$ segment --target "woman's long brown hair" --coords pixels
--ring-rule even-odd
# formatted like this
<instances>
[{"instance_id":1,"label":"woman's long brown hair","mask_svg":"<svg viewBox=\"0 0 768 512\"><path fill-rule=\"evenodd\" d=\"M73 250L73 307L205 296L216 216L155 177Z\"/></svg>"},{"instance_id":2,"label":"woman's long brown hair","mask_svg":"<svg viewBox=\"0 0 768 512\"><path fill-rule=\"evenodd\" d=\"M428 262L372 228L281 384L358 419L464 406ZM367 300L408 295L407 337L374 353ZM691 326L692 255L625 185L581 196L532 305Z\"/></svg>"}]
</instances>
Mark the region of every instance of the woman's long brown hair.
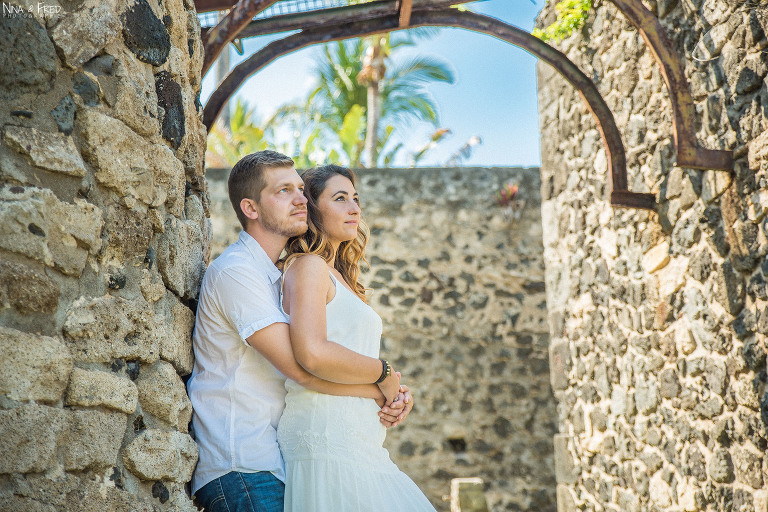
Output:
<instances>
[{"instance_id":1,"label":"woman's long brown hair","mask_svg":"<svg viewBox=\"0 0 768 512\"><path fill-rule=\"evenodd\" d=\"M301 176L304 182L304 194L308 201L307 205L308 213L308 229L303 235L290 238L286 246L286 256L278 263L281 269L287 269L293 260L304 254L317 254L338 271L353 290L362 300L366 301L365 288L358 280L360 272L360 260L365 261L364 253L368 238L368 230L361 218L357 230L357 235L354 239L343 242L338 247L337 254L333 255L333 248L323 227L317 203L319 197L325 189L329 179L336 175L345 176L356 187L356 177L350 169L335 165L325 165L306 170Z\"/></svg>"}]
</instances>

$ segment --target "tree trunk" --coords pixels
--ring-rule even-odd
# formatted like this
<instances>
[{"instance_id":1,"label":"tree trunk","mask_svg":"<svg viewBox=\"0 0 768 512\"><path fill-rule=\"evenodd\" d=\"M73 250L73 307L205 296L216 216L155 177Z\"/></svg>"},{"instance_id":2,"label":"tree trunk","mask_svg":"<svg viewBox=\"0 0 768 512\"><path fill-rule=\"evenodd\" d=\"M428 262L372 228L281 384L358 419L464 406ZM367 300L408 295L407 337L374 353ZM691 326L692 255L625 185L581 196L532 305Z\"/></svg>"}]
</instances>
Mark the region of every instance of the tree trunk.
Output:
<instances>
[{"instance_id":1,"label":"tree trunk","mask_svg":"<svg viewBox=\"0 0 768 512\"><path fill-rule=\"evenodd\" d=\"M217 60L216 75L216 80L217 86L223 82L230 70L230 66L229 43L222 50ZM231 114L228 100L223 109L220 117L223 125L227 131L231 133L231 127L230 123L231 119ZM221 11L218 16L218 20L220 21L227 15Z\"/></svg>"},{"instance_id":2,"label":"tree trunk","mask_svg":"<svg viewBox=\"0 0 768 512\"><path fill-rule=\"evenodd\" d=\"M368 167L375 167L378 159L379 129L379 122L381 115L381 92L380 88L386 71L385 58L382 36L377 35L370 38L370 45L365 54L363 69L357 78L359 83L367 86L367 102L366 117L367 121L366 136L363 154L363 163Z\"/></svg>"},{"instance_id":3,"label":"tree trunk","mask_svg":"<svg viewBox=\"0 0 768 512\"><path fill-rule=\"evenodd\" d=\"M378 142L379 122L381 111L381 101L379 87L379 82L372 82L367 89L367 122L365 146L364 150L366 167L376 167L378 158Z\"/></svg>"}]
</instances>

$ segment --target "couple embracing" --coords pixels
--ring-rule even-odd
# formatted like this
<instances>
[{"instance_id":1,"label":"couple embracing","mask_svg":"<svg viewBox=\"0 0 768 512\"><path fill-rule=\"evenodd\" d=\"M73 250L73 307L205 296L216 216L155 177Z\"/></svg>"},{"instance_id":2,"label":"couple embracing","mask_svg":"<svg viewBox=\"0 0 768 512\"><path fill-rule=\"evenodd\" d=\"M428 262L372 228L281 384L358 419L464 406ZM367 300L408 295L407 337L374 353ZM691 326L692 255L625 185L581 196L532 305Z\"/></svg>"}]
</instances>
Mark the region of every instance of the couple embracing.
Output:
<instances>
[{"instance_id":1,"label":"couple embracing","mask_svg":"<svg viewBox=\"0 0 768 512\"><path fill-rule=\"evenodd\" d=\"M228 185L230 199L243 229L238 240L210 265L202 282L193 338L195 366L187 385L194 412L192 426L200 453L191 488L199 504L209 511L371 512L386 509L408 512L435 511L427 499L413 482L393 464L383 443L387 427L400 423L412 409L412 399L407 387L400 384L400 376L387 361L379 358L382 320L365 301L364 287L357 281L367 239L352 171L332 165L313 168L298 176L291 158L273 151L262 151L244 157L232 168Z\"/></svg>"}]
</instances>

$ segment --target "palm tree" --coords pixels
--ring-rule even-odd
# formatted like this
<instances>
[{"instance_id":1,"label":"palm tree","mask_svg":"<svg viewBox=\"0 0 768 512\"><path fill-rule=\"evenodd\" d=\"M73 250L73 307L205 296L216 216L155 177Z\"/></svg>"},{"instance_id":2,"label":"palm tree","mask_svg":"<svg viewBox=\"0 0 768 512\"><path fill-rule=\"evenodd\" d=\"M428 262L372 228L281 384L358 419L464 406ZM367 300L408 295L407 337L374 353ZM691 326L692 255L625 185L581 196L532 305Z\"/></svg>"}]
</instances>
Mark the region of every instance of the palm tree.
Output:
<instances>
[{"instance_id":1,"label":"palm tree","mask_svg":"<svg viewBox=\"0 0 768 512\"><path fill-rule=\"evenodd\" d=\"M254 110L244 102L238 99L227 126L221 121L216 123L209 134L207 142L206 167L231 167L241 158L247 154L268 148L269 128L258 127L260 123L256 120Z\"/></svg>"},{"instance_id":2,"label":"palm tree","mask_svg":"<svg viewBox=\"0 0 768 512\"><path fill-rule=\"evenodd\" d=\"M306 123L317 123L328 143L335 143L346 156L350 166L359 166L366 146L367 166L377 165L380 156L396 127L407 125L414 120L425 121L437 126L438 122L437 108L425 86L431 83L454 83L453 73L445 62L429 57L416 57L403 61L395 61L393 55L399 49L416 45L412 37L378 36L376 44L361 39L325 44L317 68L317 85L303 105L287 105L280 110L278 116L303 116ZM364 66L366 51L371 54L368 68ZM384 157L385 162L394 156L391 152Z\"/></svg>"},{"instance_id":3,"label":"palm tree","mask_svg":"<svg viewBox=\"0 0 768 512\"><path fill-rule=\"evenodd\" d=\"M298 155L295 159L297 168L309 168L327 159L338 160L338 154L334 153L328 154L321 149L319 128L316 126L304 134L301 127L307 124L300 121L295 116L282 119L271 118L263 122L256 116L255 109L249 106L248 103L238 98L234 110L227 126L221 118L213 127L208 137L205 160L207 168L218 168L231 167L243 157L248 154L266 149L273 149L289 155ZM287 131L293 135L288 141L277 141L277 133Z\"/></svg>"}]
</instances>

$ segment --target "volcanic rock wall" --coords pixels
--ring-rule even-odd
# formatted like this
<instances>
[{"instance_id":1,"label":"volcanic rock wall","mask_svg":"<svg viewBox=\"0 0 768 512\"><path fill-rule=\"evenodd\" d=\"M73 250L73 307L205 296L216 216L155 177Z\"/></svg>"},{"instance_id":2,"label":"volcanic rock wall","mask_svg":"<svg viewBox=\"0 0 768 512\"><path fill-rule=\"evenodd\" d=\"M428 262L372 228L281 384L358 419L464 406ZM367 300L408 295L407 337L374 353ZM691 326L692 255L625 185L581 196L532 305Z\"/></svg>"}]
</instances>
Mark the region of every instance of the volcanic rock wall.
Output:
<instances>
[{"instance_id":1,"label":"volcanic rock wall","mask_svg":"<svg viewBox=\"0 0 768 512\"><path fill-rule=\"evenodd\" d=\"M190 334L194 318L191 309L208 256L209 226L203 176L204 129L199 118L200 71L202 59L199 25L192 1L171 0L49 1L41 2L3 2L0 18L0 317L0 510L195 510L184 489L197 459L197 448L187 432L191 410L182 379L193 368Z\"/></svg>"},{"instance_id":2,"label":"volcanic rock wall","mask_svg":"<svg viewBox=\"0 0 768 512\"><path fill-rule=\"evenodd\" d=\"M372 231L367 253L371 268L362 278L370 289L370 303L384 320L382 352L402 374L415 393L415 409L403 426L388 431L387 445L394 461L416 481L440 510L449 510L442 497L449 494L451 477L482 477L486 484L486 497L493 510L554 511L555 493L552 437L555 432L556 407L550 386L547 350L549 342L545 302L538 171L534 169L465 169L373 169L357 171L364 218ZM239 227L226 195L227 169L206 171L211 193L214 255L236 239ZM510 182L519 185L517 210L500 208L494 194Z\"/></svg>"},{"instance_id":3,"label":"volcanic rock wall","mask_svg":"<svg viewBox=\"0 0 768 512\"><path fill-rule=\"evenodd\" d=\"M631 191L656 193L659 201L658 213L610 208L606 157L595 124L578 94L547 66L539 65L539 101L542 150L542 218L551 344L552 384L559 402L559 432L554 439L559 510L633 511L671 510L764 511L768 509L767 400L765 392L768 321L768 242L768 127L767 48L768 12L762 2L660 1L643 2L659 17L685 67L696 106L698 138L706 148L735 150L735 172L680 168L674 165L670 102L660 71L641 37L609 1L595 7L585 28L558 45L588 76L593 77L616 118L626 146ZM542 26L554 21L554 2L549 2L538 21Z\"/></svg>"}]
</instances>

